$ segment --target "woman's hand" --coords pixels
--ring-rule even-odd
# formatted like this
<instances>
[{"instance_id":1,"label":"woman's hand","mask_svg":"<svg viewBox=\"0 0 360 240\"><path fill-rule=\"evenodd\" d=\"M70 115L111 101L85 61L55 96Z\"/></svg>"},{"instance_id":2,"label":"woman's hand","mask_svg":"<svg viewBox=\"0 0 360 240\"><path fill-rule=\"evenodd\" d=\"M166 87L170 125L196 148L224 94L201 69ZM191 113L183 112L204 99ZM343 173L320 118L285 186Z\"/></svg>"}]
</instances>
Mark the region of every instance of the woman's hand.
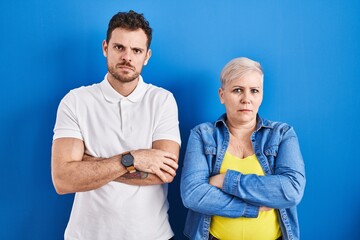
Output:
<instances>
[{"instance_id":1,"label":"woman's hand","mask_svg":"<svg viewBox=\"0 0 360 240\"><path fill-rule=\"evenodd\" d=\"M273 208L265 207L267 206L263 206L259 208L259 211L268 211L273 210Z\"/></svg>"},{"instance_id":2,"label":"woman's hand","mask_svg":"<svg viewBox=\"0 0 360 240\"><path fill-rule=\"evenodd\" d=\"M209 183L209 184L216 187L220 189L222 189L223 184L225 176L225 174L217 174L219 175L215 175L211 177L210 176Z\"/></svg>"}]
</instances>

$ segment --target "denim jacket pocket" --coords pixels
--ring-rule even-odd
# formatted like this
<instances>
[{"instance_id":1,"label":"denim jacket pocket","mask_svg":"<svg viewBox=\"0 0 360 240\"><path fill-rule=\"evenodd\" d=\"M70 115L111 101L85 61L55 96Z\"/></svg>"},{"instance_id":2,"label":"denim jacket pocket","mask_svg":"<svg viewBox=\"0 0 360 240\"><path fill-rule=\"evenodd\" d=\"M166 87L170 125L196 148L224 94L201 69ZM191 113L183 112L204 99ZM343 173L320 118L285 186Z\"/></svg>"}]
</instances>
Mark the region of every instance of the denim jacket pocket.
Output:
<instances>
[{"instance_id":1,"label":"denim jacket pocket","mask_svg":"<svg viewBox=\"0 0 360 240\"><path fill-rule=\"evenodd\" d=\"M278 145L275 145L271 146L265 149L264 152L268 161L269 166L272 173L274 172L274 166L276 159L278 151Z\"/></svg>"},{"instance_id":2,"label":"denim jacket pocket","mask_svg":"<svg viewBox=\"0 0 360 240\"><path fill-rule=\"evenodd\" d=\"M265 151L264 151L266 156L272 156L276 157L277 156L278 146L276 145L272 145L274 146L271 146L265 149Z\"/></svg>"},{"instance_id":3,"label":"denim jacket pocket","mask_svg":"<svg viewBox=\"0 0 360 240\"><path fill-rule=\"evenodd\" d=\"M205 149L205 155L216 155L216 147L212 146L206 146Z\"/></svg>"},{"instance_id":4,"label":"denim jacket pocket","mask_svg":"<svg viewBox=\"0 0 360 240\"><path fill-rule=\"evenodd\" d=\"M211 172L212 174L215 165L216 157L216 151L217 151L216 147L212 146L206 146L205 149L204 148L206 158L209 165L210 174Z\"/></svg>"}]
</instances>

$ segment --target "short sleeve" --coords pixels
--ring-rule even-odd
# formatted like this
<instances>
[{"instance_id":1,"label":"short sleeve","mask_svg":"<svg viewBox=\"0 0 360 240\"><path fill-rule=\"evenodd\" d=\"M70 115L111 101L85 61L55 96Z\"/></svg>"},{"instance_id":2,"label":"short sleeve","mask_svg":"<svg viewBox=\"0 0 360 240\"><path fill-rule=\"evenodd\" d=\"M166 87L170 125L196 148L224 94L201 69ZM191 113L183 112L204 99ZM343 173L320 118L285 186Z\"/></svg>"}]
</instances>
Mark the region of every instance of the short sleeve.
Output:
<instances>
[{"instance_id":1,"label":"short sleeve","mask_svg":"<svg viewBox=\"0 0 360 240\"><path fill-rule=\"evenodd\" d=\"M177 142L181 146L181 141L179 127L178 114L178 110L176 102L174 96L170 92L165 96L165 100L159 103L159 119L156 125L153 136L153 141L160 140L171 140Z\"/></svg>"},{"instance_id":2,"label":"short sleeve","mask_svg":"<svg viewBox=\"0 0 360 240\"><path fill-rule=\"evenodd\" d=\"M53 140L60 138L64 138L68 137L73 138L77 138L83 140L83 139L78 122L78 121L76 113L76 99L75 95L70 92L61 100L61 101L58 108L54 130Z\"/></svg>"}]
</instances>

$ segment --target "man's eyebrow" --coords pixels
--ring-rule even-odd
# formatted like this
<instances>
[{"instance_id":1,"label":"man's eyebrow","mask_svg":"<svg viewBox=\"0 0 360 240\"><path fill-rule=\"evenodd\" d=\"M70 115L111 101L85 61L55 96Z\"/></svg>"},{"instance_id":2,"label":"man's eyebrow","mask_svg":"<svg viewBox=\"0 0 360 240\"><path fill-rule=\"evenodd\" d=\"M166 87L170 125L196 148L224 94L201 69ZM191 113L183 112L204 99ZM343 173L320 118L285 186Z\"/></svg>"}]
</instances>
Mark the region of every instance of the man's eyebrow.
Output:
<instances>
[{"instance_id":1,"label":"man's eyebrow","mask_svg":"<svg viewBox=\"0 0 360 240\"><path fill-rule=\"evenodd\" d=\"M237 88L235 87L240 88L244 88L247 86L239 85L235 85L233 86L231 87L233 88ZM261 88L261 86L251 86L248 88Z\"/></svg>"},{"instance_id":2,"label":"man's eyebrow","mask_svg":"<svg viewBox=\"0 0 360 240\"><path fill-rule=\"evenodd\" d=\"M136 50L145 51L145 49L140 47L132 47L129 49ZM119 43L113 43L113 46L118 46L119 47L126 48L123 44Z\"/></svg>"},{"instance_id":3,"label":"man's eyebrow","mask_svg":"<svg viewBox=\"0 0 360 240\"><path fill-rule=\"evenodd\" d=\"M134 50L138 50L143 51L146 50L140 47L133 47L130 49Z\"/></svg>"}]
</instances>

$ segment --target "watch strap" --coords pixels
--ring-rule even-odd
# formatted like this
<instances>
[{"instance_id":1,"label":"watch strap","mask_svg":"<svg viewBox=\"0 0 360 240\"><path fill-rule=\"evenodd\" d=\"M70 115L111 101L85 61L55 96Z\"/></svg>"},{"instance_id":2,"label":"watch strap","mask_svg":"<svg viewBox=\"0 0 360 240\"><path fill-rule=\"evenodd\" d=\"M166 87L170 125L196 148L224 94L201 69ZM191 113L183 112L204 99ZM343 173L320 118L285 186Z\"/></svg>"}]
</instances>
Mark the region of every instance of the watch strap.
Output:
<instances>
[{"instance_id":1,"label":"watch strap","mask_svg":"<svg viewBox=\"0 0 360 240\"><path fill-rule=\"evenodd\" d=\"M125 167L129 173L135 173L136 171L136 167L135 169L134 165L129 166ZM128 155L129 154L133 157L131 153L129 152L131 151L128 151L121 154L121 157L125 156L123 155Z\"/></svg>"},{"instance_id":2,"label":"watch strap","mask_svg":"<svg viewBox=\"0 0 360 240\"><path fill-rule=\"evenodd\" d=\"M130 173L135 173L136 171L135 167L134 166L133 164L132 166L126 167L127 171Z\"/></svg>"}]
</instances>

